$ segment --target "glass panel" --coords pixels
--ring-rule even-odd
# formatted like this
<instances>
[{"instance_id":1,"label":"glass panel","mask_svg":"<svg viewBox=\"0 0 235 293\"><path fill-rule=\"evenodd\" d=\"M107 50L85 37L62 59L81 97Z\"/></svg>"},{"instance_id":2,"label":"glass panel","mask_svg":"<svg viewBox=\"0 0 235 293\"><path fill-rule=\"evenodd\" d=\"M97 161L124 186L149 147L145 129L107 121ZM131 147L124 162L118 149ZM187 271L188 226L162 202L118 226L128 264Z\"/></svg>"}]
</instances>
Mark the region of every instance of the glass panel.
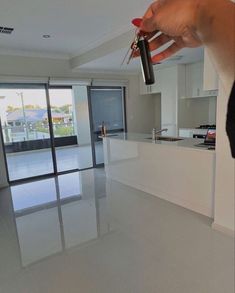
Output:
<instances>
[{"instance_id":1,"label":"glass panel","mask_svg":"<svg viewBox=\"0 0 235 293\"><path fill-rule=\"evenodd\" d=\"M5 147L8 168L10 181L32 177L52 173L54 172L53 167L49 129L46 97L45 88L42 86L26 87L13 85L12 88L1 86L0 91L0 113L2 129Z\"/></svg>"},{"instance_id":2,"label":"glass panel","mask_svg":"<svg viewBox=\"0 0 235 293\"><path fill-rule=\"evenodd\" d=\"M61 208L63 223L64 230L65 248L70 248L92 240L98 238L97 221L97 216L95 192L94 186L95 182L94 169L85 172L75 173L72 177L70 173L65 180L65 178L61 181L62 177L59 175L60 192L63 197L63 191L71 179L71 185L73 186L74 192L77 188L80 193L80 200L65 203L61 200L62 203ZM72 190L66 190L66 194L74 194ZM74 182L78 182L76 189L74 189ZM66 186L62 186L65 184Z\"/></svg>"},{"instance_id":3,"label":"glass panel","mask_svg":"<svg viewBox=\"0 0 235 293\"><path fill-rule=\"evenodd\" d=\"M84 86L77 86L73 88L51 88L49 91L52 115L52 119L55 141L57 164L58 172L67 171L77 169L83 169L92 167L92 155L90 137L90 129L87 128L87 121L89 121L89 115L87 97L87 88Z\"/></svg>"},{"instance_id":4,"label":"glass panel","mask_svg":"<svg viewBox=\"0 0 235 293\"><path fill-rule=\"evenodd\" d=\"M62 251L60 224L58 215L58 211L57 207L54 208L46 209L22 216L16 218L16 224L18 235L20 251L21 255L22 265L24 267Z\"/></svg>"},{"instance_id":5,"label":"glass panel","mask_svg":"<svg viewBox=\"0 0 235 293\"><path fill-rule=\"evenodd\" d=\"M54 179L48 179L17 185L11 187L12 199L14 211L18 213L18 214L26 211L27 210L36 209L34 208L44 207L44 208L48 207L51 203L55 203L57 199Z\"/></svg>"},{"instance_id":6,"label":"glass panel","mask_svg":"<svg viewBox=\"0 0 235 293\"><path fill-rule=\"evenodd\" d=\"M104 123L106 130L108 134L113 134L117 132L123 132L125 127L124 114L123 92L123 88L116 89L106 88L91 88L90 95L91 99L92 115L92 125L94 141L95 148L96 162L97 165L104 163L103 146L102 139L100 138L101 132L102 123Z\"/></svg>"},{"instance_id":7,"label":"glass panel","mask_svg":"<svg viewBox=\"0 0 235 293\"><path fill-rule=\"evenodd\" d=\"M12 200L14 209L18 237L21 256L22 266L25 267L31 264L54 254L62 251L61 232L61 225L59 217L57 191L55 178L53 178L16 185L11 187Z\"/></svg>"},{"instance_id":8,"label":"glass panel","mask_svg":"<svg viewBox=\"0 0 235 293\"><path fill-rule=\"evenodd\" d=\"M82 184L80 176L80 173L76 172L67 174L63 175L60 175L58 178L59 187L60 195L60 199L64 199L75 198L79 199L81 197L82 191Z\"/></svg>"}]
</instances>

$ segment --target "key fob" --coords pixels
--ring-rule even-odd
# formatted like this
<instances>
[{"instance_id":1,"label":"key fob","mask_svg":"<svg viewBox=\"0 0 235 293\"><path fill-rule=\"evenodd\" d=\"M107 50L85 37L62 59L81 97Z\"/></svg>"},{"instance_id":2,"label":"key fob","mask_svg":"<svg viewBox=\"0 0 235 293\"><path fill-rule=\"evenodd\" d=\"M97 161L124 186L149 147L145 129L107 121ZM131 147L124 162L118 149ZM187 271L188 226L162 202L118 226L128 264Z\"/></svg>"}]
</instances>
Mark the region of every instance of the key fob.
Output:
<instances>
[{"instance_id":1,"label":"key fob","mask_svg":"<svg viewBox=\"0 0 235 293\"><path fill-rule=\"evenodd\" d=\"M151 61L151 56L149 48L149 44L147 40L143 37L141 37L138 42L137 45L139 49L141 60L142 70L144 81L146 85L151 85L155 83L155 78L153 68L152 59Z\"/></svg>"}]
</instances>

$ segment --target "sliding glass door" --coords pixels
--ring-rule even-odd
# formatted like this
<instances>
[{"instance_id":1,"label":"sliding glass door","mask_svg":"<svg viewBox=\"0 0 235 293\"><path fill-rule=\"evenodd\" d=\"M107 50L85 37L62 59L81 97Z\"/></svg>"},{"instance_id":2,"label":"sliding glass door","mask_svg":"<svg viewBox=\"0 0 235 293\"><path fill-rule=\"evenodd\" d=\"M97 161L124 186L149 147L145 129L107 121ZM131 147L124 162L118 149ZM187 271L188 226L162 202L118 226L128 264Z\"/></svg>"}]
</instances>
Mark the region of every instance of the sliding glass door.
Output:
<instances>
[{"instance_id":1,"label":"sliding glass door","mask_svg":"<svg viewBox=\"0 0 235 293\"><path fill-rule=\"evenodd\" d=\"M102 140L100 136L102 123L106 126L108 135L115 135L115 133L125 131L125 101L124 88L120 87L107 87L65 86L48 87L43 84L0 84L0 109L1 127L8 173L10 182L15 181L53 174L60 174L65 172L88 169L100 165L104 163Z\"/></svg>"},{"instance_id":2,"label":"sliding glass door","mask_svg":"<svg viewBox=\"0 0 235 293\"><path fill-rule=\"evenodd\" d=\"M90 87L89 90L90 103L91 121L91 125L93 141L94 155L94 160L95 166L104 164L103 145L101 136L101 132L102 124L105 125L106 129L108 135L115 135L118 133L126 131L125 120L125 92L124 88L120 87Z\"/></svg>"},{"instance_id":3,"label":"sliding glass door","mask_svg":"<svg viewBox=\"0 0 235 293\"><path fill-rule=\"evenodd\" d=\"M49 174L54 172L51 145L51 139L49 127L48 107L46 93L44 85L6 85L6 84L0 87L0 114L2 131L7 164L8 168L9 180L12 181Z\"/></svg>"},{"instance_id":4,"label":"sliding glass door","mask_svg":"<svg viewBox=\"0 0 235 293\"><path fill-rule=\"evenodd\" d=\"M73 87L52 87L49 89L49 93L51 109L51 113L54 137L54 141L57 166L57 171L60 172L85 169L93 167L90 130L87 91L87 86L75 86Z\"/></svg>"}]
</instances>

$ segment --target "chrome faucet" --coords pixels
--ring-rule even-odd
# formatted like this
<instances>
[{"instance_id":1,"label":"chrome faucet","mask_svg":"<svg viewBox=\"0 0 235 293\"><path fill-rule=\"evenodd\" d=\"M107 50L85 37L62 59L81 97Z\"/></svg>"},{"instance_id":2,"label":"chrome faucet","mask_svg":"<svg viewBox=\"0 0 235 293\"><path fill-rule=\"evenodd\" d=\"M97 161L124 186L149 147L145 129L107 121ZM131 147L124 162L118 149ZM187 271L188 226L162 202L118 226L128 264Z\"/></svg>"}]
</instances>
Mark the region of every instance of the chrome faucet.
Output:
<instances>
[{"instance_id":1,"label":"chrome faucet","mask_svg":"<svg viewBox=\"0 0 235 293\"><path fill-rule=\"evenodd\" d=\"M154 128L152 130L152 139L155 140L156 140L156 135L162 133L162 132L166 132L169 130L166 128L158 130L157 130Z\"/></svg>"},{"instance_id":2,"label":"chrome faucet","mask_svg":"<svg viewBox=\"0 0 235 293\"><path fill-rule=\"evenodd\" d=\"M157 131L155 131L155 134L158 134L163 132L167 132L168 130L169 129L165 128Z\"/></svg>"}]
</instances>

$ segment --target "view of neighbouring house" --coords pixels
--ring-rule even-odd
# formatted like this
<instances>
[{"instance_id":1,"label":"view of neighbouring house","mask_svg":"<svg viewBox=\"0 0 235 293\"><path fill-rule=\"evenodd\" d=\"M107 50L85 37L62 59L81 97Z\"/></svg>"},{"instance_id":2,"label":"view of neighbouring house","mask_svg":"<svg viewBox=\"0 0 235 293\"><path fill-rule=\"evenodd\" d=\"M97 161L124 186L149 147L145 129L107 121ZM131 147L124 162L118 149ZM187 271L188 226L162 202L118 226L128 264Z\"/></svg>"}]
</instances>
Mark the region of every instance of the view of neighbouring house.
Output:
<instances>
[{"instance_id":1,"label":"view of neighbouring house","mask_svg":"<svg viewBox=\"0 0 235 293\"><path fill-rule=\"evenodd\" d=\"M4 133L7 142L12 142L30 140L49 138L48 118L48 114L46 109L17 109L11 112L7 112L6 116L6 120L4 128ZM67 106L69 110L68 113L60 112L58 110L51 113L55 137L60 137L70 135L74 135L73 117L69 107Z\"/></svg>"}]
</instances>

